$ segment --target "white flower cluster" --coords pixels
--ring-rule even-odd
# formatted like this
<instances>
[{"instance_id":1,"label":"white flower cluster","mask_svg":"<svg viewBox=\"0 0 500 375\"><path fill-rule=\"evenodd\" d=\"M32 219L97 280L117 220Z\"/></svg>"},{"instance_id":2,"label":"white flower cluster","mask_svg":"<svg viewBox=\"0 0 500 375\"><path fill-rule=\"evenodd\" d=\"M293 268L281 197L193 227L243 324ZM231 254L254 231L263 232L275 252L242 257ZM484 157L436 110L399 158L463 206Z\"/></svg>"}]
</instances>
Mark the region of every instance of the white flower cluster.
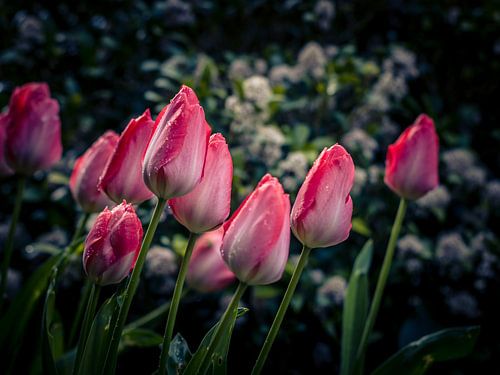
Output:
<instances>
[{"instance_id":1,"label":"white flower cluster","mask_svg":"<svg viewBox=\"0 0 500 375\"><path fill-rule=\"evenodd\" d=\"M453 149L443 153L442 157L448 174L453 178L454 176L458 177L465 187L470 189L481 188L486 183L487 177L486 170L478 164L475 156L472 152L466 149Z\"/></svg>"},{"instance_id":2,"label":"white flower cluster","mask_svg":"<svg viewBox=\"0 0 500 375\"><path fill-rule=\"evenodd\" d=\"M352 154L356 154L361 155L366 162L371 162L373 159L378 148L377 141L372 137L365 131L358 128L356 128L351 130L342 137L342 143L345 148Z\"/></svg>"},{"instance_id":3,"label":"white flower cluster","mask_svg":"<svg viewBox=\"0 0 500 375\"><path fill-rule=\"evenodd\" d=\"M268 79L264 76L254 75L244 80L242 84L243 92L243 98L233 95L228 97L225 103L225 107L232 117L232 121L230 125L231 132L238 136L238 141L250 159L263 162L266 166L271 167L275 165L282 157L283 153L282 149L285 142L285 136L279 128L268 124L270 116L269 105L274 96Z\"/></svg>"},{"instance_id":4,"label":"white flower cluster","mask_svg":"<svg viewBox=\"0 0 500 375\"><path fill-rule=\"evenodd\" d=\"M470 318L475 318L479 316L480 312L477 301L470 293L463 291L455 293L453 292L448 292L446 298L446 302L451 312L456 315L461 315Z\"/></svg>"},{"instance_id":5,"label":"white flower cluster","mask_svg":"<svg viewBox=\"0 0 500 375\"><path fill-rule=\"evenodd\" d=\"M319 0L315 5L314 9L314 13L316 17L316 22L319 28L324 31L328 31L330 29L332 20L335 16L336 12L335 4L331 1L327 0Z\"/></svg>"},{"instance_id":6,"label":"white flower cluster","mask_svg":"<svg viewBox=\"0 0 500 375\"><path fill-rule=\"evenodd\" d=\"M316 42L309 42L303 47L299 53L296 65L292 66L284 64L276 65L271 69L269 74L270 80L273 85L279 85L298 82L305 78L310 77L316 79L320 79L325 75L328 58L324 49Z\"/></svg>"},{"instance_id":7,"label":"white flower cluster","mask_svg":"<svg viewBox=\"0 0 500 375\"><path fill-rule=\"evenodd\" d=\"M336 275L326 279L325 283L318 289L318 299L330 304L338 305L342 304L345 297L346 292L347 288L347 283L345 278L341 276Z\"/></svg>"},{"instance_id":8,"label":"white flower cluster","mask_svg":"<svg viewBox=\"0 0 500 375\"><path fill-rule=\"evenodd\" d=\"M302 152L292 152L287 155L287 157L279 162L277 168L277 173L284 188L288 192L297 192L300 185L304 180L306 176L309 166L307 158Z\"/></svg>"},{"instance_id":9,"label":"white flower cluster","mask_svg":"<svg viewBox=\"0 0 500 375\"><path fill-rule=\"evenodd\" d=\"M402 47L396 47L391 50L391 55L384 60L382 64L382 72L372 88L367 100L367 104L370 109L379 112L386 112L390 107L392 102L401 100L408 92L408 86L407 81L417 77L419 73L417 68L416 57L414 53Z\"/></svg>"},{"instance_id":10,"label":"white flower cluster","mask_svg":"<svg viewBox=\"0 0 500 375\"><path fill-rule=\"evenodd\" d=\"M258 125L256 131L250 142L246 148L253 157L261 161L263 161L266 166L274 166L282 157L282 148L285 142L285 138L280 129L274 126L262 126Z\"/></svg>"},{"instance_id":11,"label":"white flower cluster","mask_svg":"<svg viewBox=\"0 0 500 375\"><path fill-rule=\"evenodd\" d=\"M470 250L463 240L459 232L451 232L440 237L437 244L435 256L440 268L441 274L445 275L455 280L459 279L464 270L464 267L470 259L472 254Z\"/></svg>"}]
</instances>

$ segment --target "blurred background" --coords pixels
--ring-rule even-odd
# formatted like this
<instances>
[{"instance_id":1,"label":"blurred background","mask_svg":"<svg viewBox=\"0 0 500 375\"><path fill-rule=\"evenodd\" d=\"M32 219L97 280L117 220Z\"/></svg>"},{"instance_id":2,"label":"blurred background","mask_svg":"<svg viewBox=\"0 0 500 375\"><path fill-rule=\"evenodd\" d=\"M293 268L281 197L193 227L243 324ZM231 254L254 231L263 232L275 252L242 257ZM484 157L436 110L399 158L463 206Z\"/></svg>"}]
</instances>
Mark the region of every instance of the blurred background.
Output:
<instances>
[{"instance_id":1,"label":"blurred background","mask_svg":"<svg viewBox=\"0 0 500 375\"><path fill-rule=\"evenodd\" d=\"M149 107L155 116L184 83L196 90L213 130L221 132L227 137L235 164L233 208L237 206L267 170L278 177L293 199L313 160L324 147L340 141L353 156L357 170L352 194L355 208L351 238L335 248L315 250L268 362L267 373L300 374L337 373L339 364L341 310L347 282L354 258L369 236L376 242L370 282L373 289L399 200L382 182L386 148L422 111L434 118L440 139L440 187L410 205L367 360L370 371L400 347L434 330L460 325L480 324L483 328L475 352L466 359L433 366L429 374L494 373L499 370L500 336L500 259L500 126L500 1L374 0L253 1L175 0L154 1L42 2L0 1L0 108L6 108L12 89L29 81L46 81L60 104L65 158L49 173L39 173L30 181L15 243L17 248L9 275L9 296L16 294L25 279L54 249L68 243L79 213L66 185L75 159L106 129L119 130ZM229 358L229 373L249 373L287 284L300 246L293 240L289 267L281 283L250 289L242 301L251 310L237 322ZM148 257L140 292L132 306L132 315L138 317L171 298L177 270L175 252L182 252L188 234L167 212L158 230L154 247ZM209 327L217 320L228 302L231 291L205 295L192 292L182 302L178 328L194 350ZM80 259L75 259L58 290L58 307L68 326L76 308L83 279ZM119 373L149 374L157 367L158 349L131 346L121 358ZM13 202L14 180L1 180L0 243L4 243ZM38 361L36 340L23 343L30 358L23 365L35 375ZM149 221L151 202L138 208L142 221ZM33 333L40 329L34 321ZM164 321L157 330L163 332Z\"/></svg>"}]
</instances>

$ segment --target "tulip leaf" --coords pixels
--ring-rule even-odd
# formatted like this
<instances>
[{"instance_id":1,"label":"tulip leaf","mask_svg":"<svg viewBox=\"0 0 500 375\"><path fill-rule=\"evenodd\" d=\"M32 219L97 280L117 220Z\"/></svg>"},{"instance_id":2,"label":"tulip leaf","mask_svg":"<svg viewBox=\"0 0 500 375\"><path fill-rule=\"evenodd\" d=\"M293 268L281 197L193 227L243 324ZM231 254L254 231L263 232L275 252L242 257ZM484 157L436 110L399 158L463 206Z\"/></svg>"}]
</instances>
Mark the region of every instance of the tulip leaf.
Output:
<instances>
[{"instance_id":1,"label":"tulip leaf","mask_svg":"<svg viewBox=\"0 0 500 375\"><path fill-rule=\"evenodd\" d=\"M211 369L211 373L219 375L226 374L227 370L227 356L229 348L230 340L236 319L244 315L249 309L240 307L235 309L231 317L231 321L227 329L223 334L223 339L219 345L215 349L212 358ZM207 369L200 369L206 352L212 340L212 337L219 323L217 323L209 330L205 336L183 372L184 375L199 375L204 374Z\"/></svg>"},{"instance_id":2,"label":"tulip leaf","mask_svg":"<svg viewBox=\"0 0 500 375\"><path fill-rule=\"evenodd\" d=\"M81 367L80 373L85 374L100 374L104 368L104 364L106 359L107 350L111 339L113 328L115 325L119 308L118 296L116 293L104 302L94 319L86 343L80 367Z\"/></svg>"},{"instance_id":3,"label":"tulip leaf","mask_svg":"<svg viewBox=\"0 0 500 375\"><path fill-rule=\"evenodd\" d=\"M17 353L21 346L23 338L29 337L29 335L25 335L25 330L33 312L45 290L52 274L52 270L64 254L58 254L47 259L32 275L24 285L22 289L16 296L0 322L0 349L4 357L12 364L15 360ZM4 368L9 368L4 362Z\"/></svg>"},{"instance_id":4,"label":"tulip leaf","mask_svg":"<svg viewBox=\"0 0 500 375\"><path fill-rule=\"evenodd\" d=\"M64 346L63 326L60 317L55 308L55 300L56 296L55 291L57 268L54 268L52 280L47 290L42 319L42 362L45 374L58 374L56 363L57 359L63 354Z\"/></svg>"},{"instance_id":5,"label":"tulip leaf","mask_svg":"<svg viewBox=\"0 0 500 375\"><path fill-rule=\"evenodd\" d=\"M479 326L472 326L468 327L459 327L442 330L425 336L411 343L400 350L387 360L372 373L372 375L386 375L397 374L420 375L424 374L434 362L438 362L461 358L469 354L473 349L480 331Z\"/></svg>"},{"instance_id":6,"label":"tulip leaf","mask_svg":"<svg viewBox=\"0 0 500 375\"><path fill-rule=\"evenodd\" d=\"M353 269L349 281L344 302L342 324L341 357L341 367L340 374L343 375L353 374L354 370L357 352L363 331L368 312L369 301L368 273L371 263L373 248L373 243L370 239L364 246L354 262Z\"/></svg>"},{"instance_id":7,"label":"tulip leaf","mask_svg":"<svg viewBox=\"0 0 500 375\"><path fill-rule=\"evenodd\" d=\"M141 328L135 328L135 329L124 331L121 338L120 345L120 350L122 350L126 347L147 347L156 346L160 345L163 341L163 337L155 332L149 329Z\"/></svg>"},{"instance_id":8,"label":"tulip leaf","mask_svg":"<svg viewBox=\"0 0 500 375\"><path fill-rule=\"evenodd\" d=\"M73 371L74 364L76 357L76 348L75 348L63 354L56 362L56 367L59 375L72 375Z\"/></svg>"},{"instance_id":9,"label":"tulip leaf","mask_svg":"<svg viewBox=\"0 0 500 375\"><path fill-rule=\"evenodd\" d=\"M370 237L371 235L371 231L367 224L363 219L359 217L356 217L352 219L352 230L357 233L366 237Z\"/></svg>"},{"instance_id":10,"label":"tulip leaf","mask_svg":"<svg viewBox=\"0 0 500 375\"><path fill-rule=\"evenodd\" d=\"M192 357L192 354L189 349L187 341L178 333L174 338L171 343L169 349L167 363L167 373L170 375L174 375L181 374L183 370Z\"/></svg>"}]
</instances>

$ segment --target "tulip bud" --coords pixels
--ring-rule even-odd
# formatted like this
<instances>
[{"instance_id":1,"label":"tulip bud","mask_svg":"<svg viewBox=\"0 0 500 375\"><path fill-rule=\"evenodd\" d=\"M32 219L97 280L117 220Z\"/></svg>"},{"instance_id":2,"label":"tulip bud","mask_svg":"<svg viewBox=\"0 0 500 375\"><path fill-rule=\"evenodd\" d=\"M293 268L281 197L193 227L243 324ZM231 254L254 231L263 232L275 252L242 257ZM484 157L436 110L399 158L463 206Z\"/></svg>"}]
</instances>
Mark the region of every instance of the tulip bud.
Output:
<instances>
[{"instance_id":1,"label":"tulip bud","mask_svg":"<svg viewBox=\"0 0 500 375\"><path fill-rule=\"evenodd\" d=\"M119 137L114 131L108 131L95 141L91 146L81 157L76 160L69 182L70 189L74 198L86 213L100 212L105 206L115 206L114 202L103 192L98 189L98 184L102 173L114 151L118 142Z\"/></svg>"},{"instance_id":2,"label":"tulip bud","mask_svg":"<svg viewBox=\"0 0 500 375\"><path fill-rule=\"evenodd\" d=\"M135 212L133 206L123 201L123 203L115 207L110 211L107 207L99 214L85 241L83 257L83 263L84 269L88 277L94 282L100 285L107 285L119 283L128 275L134 267L139 254L143 235L143 231L141 223Z\"/></svg>"},{"instance_id":3,"label":"tulip bud","mask_svg":"<svg viewBox=\"0 0 500 375\"><path fill-rule=\"evenodd\" d=\"M214 231L208 232L199 237L195 244L189 265L186 280L190 287L201 292L211 292L221 290L230 284L235 280L235 276L228 268L223 259L220 251L222 243L222 239L224 232L222 227Z\"/></svg>"},{"instance_id":4,"label":"tulip bud","mask_svg":"<svg viewBox=\"0 0 500 375\"><path fill-rule=\"evenodd\" d=\"M154 123L151 118L149 108L140 117L131 120L121 135L116 148L101 177L99 187L114 201L118 203L125 199L128 203L138 204L153 197L153 193L147 188L142 178L142 161L148 144L152 134Z\"/></svg>"},{"instance_id":5,"label":"tulip bud","mask_svg":"<svg viewBox=\"0 0 500 375\"><path fill-rule=\"evenodd\" d=\"M395 143L389 146L386 161L385 177L384 180L387 186L400 196L407 199L417 199L421 197L438 186L439 182L438 171L438 162L439 140L435 130L433 119L422 113L416 120L414 124L406 129L400 136Z\"/></svg>"},{"instance_id":6,"label":"tulip bud","mask_svg":"<svg viewBox=\"0 0 500 375\"><path fill-rule=\"evenodd\" d=\"M167 199L184 195L190 192L199 182L202 177L208 142L211 130L206 121L204 112L193 90L183 85L179 92L157 117L154 127L154 132L146 151L143 163L143 179L151 191L161 198Z\"/></svg>"},{"instance_id":7,"label":"tulip bud","mask_svg":"<svg viewBox=\"0 0 500 375\"><path fill-rule=\"evenodd\" d=\"M6 135L6 128L8 124L8 114L3 112L0 116L0 177L8 176L14 173L12 169L8 165L5 159Z\"/></svg>"},{"instance_id":8,"label":"tulip bud","mask_svg":"<svg viewBox=\"0 0 500 375\"><path fill-rule=\"evenodd\" d=\"M352 226L351 221L353 207L352 200L349 194L353 184L355 168L351 156L342 146L336 144L328 149L325 148L314 163L298 193L291 213L291 226L294 234L302 244L310 248L317 248L333 246L347 239Z\"/></svg>"},{"instance_id":9,"label":"tulip bud","mask_svg":"<svg viewBox=\"0 0 500 375\"><path fill-rule=\"evenodd\" d=\"M288 195L284 193L283 189L278 180L267 173L261 180L255 189L242 203L228 221L223 224L224 232L221 253L226 263L240 281L253 285L263 285L272 283L280 279L284 270L289 253L290 233L290 204Z\"/></svg>"},{"instance_id":10,"label":"tulip bud","mask_svg":"<svg viewBox=\"0 0 500 375\"><path fill-rule=\"evenodd\" d=\"M10 168L20 174L28 175L38 170L47 169L60 160L62 154L61 133L61 126L59 116L59 106L57 101L50 97L50 91L48 85L44 83L29 83L15 89L10 99L8 112L4 120L7 124L7 140L5 144L5 157Z\"/></svg>"},{"instance_id":11,"label":"tulip bud","mask_svg":"<svg viewBox=\"0 0 500 375\"><path fill-rule=\"evenodd\" d=\"M233 171L232 159L227 145L224 138L220 133L211 135L209 142L203 175L198 185L189 193L183 196L175 198L169 200L169 204L176 219L192 232L197 233L205 232L213 229L221 225L228 216L230 212L231 190Z\"/></svg>"}]
</instances>

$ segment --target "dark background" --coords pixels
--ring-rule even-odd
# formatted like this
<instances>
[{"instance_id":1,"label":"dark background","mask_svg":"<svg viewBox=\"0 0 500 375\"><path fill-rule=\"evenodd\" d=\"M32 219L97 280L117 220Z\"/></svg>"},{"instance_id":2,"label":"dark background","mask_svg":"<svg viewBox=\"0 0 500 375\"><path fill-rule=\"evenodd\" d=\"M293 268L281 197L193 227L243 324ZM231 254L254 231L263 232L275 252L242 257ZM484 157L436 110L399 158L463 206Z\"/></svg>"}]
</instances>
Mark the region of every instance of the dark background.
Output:
<instances>
[{"instance_id":1,"label":"dark background","mask_svg":"<svg viewBox=\"0 0 500 375\"><path fill-rule=\"evenodd\" d=\"M377 334L367 356L369 370L373 369L401 345L437 329L459 325L481 324L482 332L475 352L467 359L433 366L429 374L496 373L498 366L500 323L498 254L500 152L499 154L500 1L334 1L332 14L317 9L317 1L137 1L61 2L12 1L0 3L0 108L6 106L13 88L29 81L46 81L61 105L65 158L50 174L38 173L29 184L13 266L21 280L45 258L43 254L30 255L23 251L32 242L54 241L63 244L72 232L78 213L64 183L74 161L106 128L121 131L131 116L139 115L148 106L156 114L184 82L191 85L198 94L214 130L231 134L231 117L224 108L225 97L242 89L240 80L229 78L230 66L236 59L265 60L268 69L282 63L293 64L305 44L315 40L322 48L332 44L342 50L336 57L328 57L327 74L338 74L341 87L335 110L326 104L326 114L317 120L315 101L307 101L290 111L285 101L272 108L270 121L288 136L282 150L318 153L320 136L337 140L355 125L353 115L362 104L377 75L367 78L356 70L357 62L372 61L379 66L396 44L416 55L419 75L408 83L408 93L377 119L388 118L402 130L423 111L435 118L443 153L460 148L472 154L483 178L468 183L453 174L446 160L442 160L441 182L450 191L451 201L441 212L419 216L418 209L409 209L406 232L419 236L430 253L416 282L407 274L404 259L395 265L376 327ZM354 257L366 238L356 230L347 242L333 249L316 251L297 295L298 303L289 313L269 360L268 373L330 373L338 371L340 310L316 303L321 284L314 281L314 271L347 277ZM249 291L244 299L250 310L235 329L229 362L231 373L247 373L251 368L288 279L288 273L278 285ZM375 240L376 254L371 274L373 287L398 200L379 181L366 188L365 196L355 197L355 216L363 218ZM218 295L188 297L179 315L179 328L193 349L220 312ZM448 233L458 233L472 254L464 261L459 279L442 273L443 265L435 254L440 239ZM235 161L236 171L234 205L238 204L270 165L244 156L244 162ZM157 364L157 349L133 349L120 363L120 373L151 373ZM324 94L320 79L304 78L292 86L273 86L273 93L284 95L285 99L316 98ZM483 254L475 250L473 239L483 233L492 270L480 290L475 287ZM78 297L80 275L61 293L60 310L69 322ZM464 292L475 301L475 314L458 313L445 303L447 296ZM5 228L13 203L13 181L9 178L1 183L3 201L0 211L1 228ZM157 237L158 242L175 249L176 233L187 234L169 216ZM372 163L383 167L385 148L380 140L380 123L375 120L364 129L380 143ZM311 127L306 146L296 144L288 135L302 123ZM177 55L184 59L178 71L159 72L157 66ZM159 303L152 294L133 314L139 315ZM209 58L201 76L196 73L202 56ZM140 212L146 220L149 207L146 203ZM368 170L369 162L356 163ZM299 248L294 241L292 254Z\"/></svg>"}]
</instances>

